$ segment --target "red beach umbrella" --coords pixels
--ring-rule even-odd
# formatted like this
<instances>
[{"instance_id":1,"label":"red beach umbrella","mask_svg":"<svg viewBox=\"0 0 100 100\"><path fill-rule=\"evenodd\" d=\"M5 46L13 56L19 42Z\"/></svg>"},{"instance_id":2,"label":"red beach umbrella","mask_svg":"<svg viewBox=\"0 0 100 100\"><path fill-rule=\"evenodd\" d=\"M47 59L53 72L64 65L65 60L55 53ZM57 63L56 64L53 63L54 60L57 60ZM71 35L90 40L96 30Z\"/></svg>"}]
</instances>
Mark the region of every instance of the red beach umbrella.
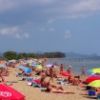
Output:
<instances>
[{"instance_id":1,"label":"red beach umbrella","mask_svg":"<svg viewBox=\"0 0 100 100\"><path fill-rule=\"evenodd\" d=\"M100 80L100 75L93 75L89 76L88 78L86 78L85 82L88 83L89 83L96 80Z\"/></svg>"},{"instance_id":2,"label":"red beach umbrella","mask_svg":"<svg viewBox=\"0 0 100 100\"><path fill-rule=\"evenodd\" d=\"M2 84L0 84L0 100L25 100L25 96L19 92L12 88L6 85Z\"/></svg>"},{"instance_id":3,"label":"red beach umbrella","mask_svg":"<svg viewBox=\"0 0 100 100\"><path fill-rule=\"evenodd\" d=\"M67 71L63 71L59 73L63 76L70 76L70 75Z\"/></svg>"}]
</instances>

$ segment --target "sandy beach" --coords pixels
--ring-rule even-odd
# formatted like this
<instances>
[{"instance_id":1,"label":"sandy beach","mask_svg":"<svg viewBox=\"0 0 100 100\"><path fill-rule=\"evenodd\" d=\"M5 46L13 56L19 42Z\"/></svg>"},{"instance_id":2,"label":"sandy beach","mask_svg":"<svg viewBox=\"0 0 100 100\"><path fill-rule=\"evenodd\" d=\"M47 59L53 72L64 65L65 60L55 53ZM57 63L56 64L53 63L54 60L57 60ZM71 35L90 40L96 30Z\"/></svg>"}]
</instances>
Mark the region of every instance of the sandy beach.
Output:
<instances>
[{"instance_id":1,"label":"sandy beach","mask_svg":"<svg viewBox=\"0 0 100 100\"><path fill-rule=\"evenodd\" d=\"M9 68L9 74L10 72L9 76L5 77L6 82L7 81L11 81L15 82L10 86L12 87L18 91L25 95L26 99L27 100L68 100L66 99L71 100L92 100L88 98L87 98L80 94L83 92L81 88L79 88L76 86L67 85L65 86L64 87L66 91L72 91L76 93L74 94L64 94L54 93L50 93L40 92L42 91L38 88L35 88L31 86L28 86L26 82L24 81L18 81L21 79L18 77L16 77L16 68Z\"/></svg>"},{"instance_id":2,"label":"sandy beach","mask_svg":"<svg viewBox=\"0 0 100 100\"><path fill-rule=\"evenodd\" d=\"M99 46L100 40L100 0L0 0L0 59L0 100L100 100L100 44Z\"/></svg>"}]
</instances>

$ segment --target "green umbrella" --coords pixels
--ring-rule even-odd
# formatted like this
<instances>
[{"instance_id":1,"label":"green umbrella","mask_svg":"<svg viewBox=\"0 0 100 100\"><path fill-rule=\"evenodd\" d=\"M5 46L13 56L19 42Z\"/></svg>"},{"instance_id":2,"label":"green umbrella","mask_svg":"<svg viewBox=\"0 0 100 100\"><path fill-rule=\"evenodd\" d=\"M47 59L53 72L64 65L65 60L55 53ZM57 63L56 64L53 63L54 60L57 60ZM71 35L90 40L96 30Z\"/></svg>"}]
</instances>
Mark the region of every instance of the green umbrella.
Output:
<instances>
[{"instance_id":1,"label":"green umbrella","mask_svg":"<svg viewBox=\"0 0 100 100\"><path fill-rule=\"evenodd\" d=\"M100 86L100 80L94 80L96 81L92 81L92 82L87 85L89 86L99 88Z\"/></svg>"}]
</instances>

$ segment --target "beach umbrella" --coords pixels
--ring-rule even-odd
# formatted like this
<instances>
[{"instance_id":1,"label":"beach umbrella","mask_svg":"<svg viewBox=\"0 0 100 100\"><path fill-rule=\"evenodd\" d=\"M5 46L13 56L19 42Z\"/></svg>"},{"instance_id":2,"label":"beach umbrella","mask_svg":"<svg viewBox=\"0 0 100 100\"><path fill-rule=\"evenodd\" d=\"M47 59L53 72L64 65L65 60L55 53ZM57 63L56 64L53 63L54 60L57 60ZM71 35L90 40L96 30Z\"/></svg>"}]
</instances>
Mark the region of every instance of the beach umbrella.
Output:
<instances>
[{"instance_id":1,"label":"beach umbrella","mask_svg":"<svg viewBox=\"0 0 100 100\"><path fill-rule=\"evenodd\" d=\"M6 85L2 84L0 84L0 100L25 100L25 96L19 92L12 88Z\"/></svg>"},{"instance_id":2,"label":"beach umbrella","mask_svg":"<svg viewBox=\"0 0 100 100\"><path fill-rule=\"evenodd\" d=\"M25 66L21 65L16 68L18 68L23 70L24 68L25 70Z\"/></svg>"},{"instance_id":3,"label":"beach umbrella","mask_svg":"<svg viewBox=\"0 0 100 100\"><path fill-rule=\"evenodd\" d=\"M43 69L42 65L37 65L36 68L38 70L43 70Z\"/></svg>"},{"instance_id":4,"label":"beach umbrella","mask_svg":"<svg viewBox=\"0 0 100 100\"><path fill-rule=\"evenodd\" d=\"M31 66L34 67L38 66L37 65L37 63L36 62L32 62Z\"/></svg>"},{"instance_id":5,"label":"beach umbrella","mask_svg":"<svg viewBox=\"0 0 100 100\"><path fill-rule=\"evenodd\" d=\"M94 75L96 74L92 75L86 78L85 82L88 83L89 83L96 80L100 80L100 75Z\"/></svg>"},{"instance_id":6,"label":"beach umbrella","mask_svg":"<svg viewBox=\"0 0 100 100\"><path fill-rule=\"evenodd\" d=\"M93 87L100 88L100 80L96 80L91 82L87 85Z\"/></svg>"},{"instance_id":7,"label":"beach umbrella","mask_svg":"<svg viewBox=\"0 0 100 100\"><path fill-rule=\"evenodd\" d=\"M67 76L67 77L71 75L69 73L65 71L61 71L60 74L63 76Z\"/></svg>"},{"instance_id":8,"label":"beach umbrella","mask_svg":"<svg viewBox=\"0 0 100 100\"><path fill-rule=\"evenodd\" d=\"M26 62L28 63L32 63L34 61L32 60L27 60Z\"/></svg>"},{"instance_id":9,"label":"beach umbrella","mask_svg":"<svg viewBox=\"0 0 100 100\"><path fill-rule=\"evenodd\" d=\"M35 60L34 62L31 58L31 60L27 60L26 63L30 65L28 66L33 66L31 65L35 64Z\"/></svg>"},{"instance_id":10,"label":"beach umbrella","mask_svg":"<svg viewBox=\"0 0 100 100\"><path fill-rule=\"evenodd\" d=\"M46 67L52 67L54 65L52 64L46 64Z\"/></svg>"},{"instance_id":11,"label":"beach umbrella","mask_svg":"<svg viewBox=\"0 0 100 100\"><path fill-rule=\"evenodd\" d=\"M0 64L0 68L5 68L7 66L4 64Z\"/></svg>"},{"instance_id":12,"label":"beach umbrella","mask_svg":"<svg viewBox=\"0 0 100 100\"><path fill-rule=\"evenodd\" d=\"M26 73L27 74L32 72L33 71L29 68L27 67L23 69L24 73Z\"/></svg>"},{"instance_id":13,"label":"beach umbrella","mask_svg":"<svg viewBox=\"0 0 100 100\"><path fill-rule=\"evenodd\" d=\"M87 71L91 74L96 74L96 73L100 74L100 68L94 68Z\"/></svg>"},{"instance_id":14,"label":"beach umbrella","mask_svg":"<svg viewBox=\"0 0 100 100\"><path fill-rule=\"evenodd\" d=\"M14 63L17 61L13 59L14 60L9 60L9 62Z\"/></svg>"},{"instance_id":15,"label":"beach umbrella","mask_svg":"<svg viewBox=\"0 0 100 100\"><path fill-rule=\"evenodd\" d=\"M26 73L31 73L32 71L32 69L28 67L21 65L19 66L18 67L18 68L23 70L25 74Z\"/></svg>"}]
</instances>

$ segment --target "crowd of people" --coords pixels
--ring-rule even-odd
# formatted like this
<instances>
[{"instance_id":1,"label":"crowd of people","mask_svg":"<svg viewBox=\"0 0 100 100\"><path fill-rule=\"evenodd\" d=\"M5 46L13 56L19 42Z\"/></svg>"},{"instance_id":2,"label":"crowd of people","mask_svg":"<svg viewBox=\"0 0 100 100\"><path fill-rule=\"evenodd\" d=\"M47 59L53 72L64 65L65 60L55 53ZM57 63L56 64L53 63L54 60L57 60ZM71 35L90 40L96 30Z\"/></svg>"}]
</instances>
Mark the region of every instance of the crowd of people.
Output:
<instances>
[{"instance_id":1,"label":"crowd of people","mask_svg":"<svg viewBox=\"0 0 100 100\"><path fill-rule=\"evenodd\" d=\"M22 60L24 59L20 60L16 61L17 60L7 61L1 60L0 63L0 74L1 82L6 82L5 77L4 79L5 74L6 76L9 75L9 67L16 68L20 69L19 70L19 72L15 75L18 77L22 77L22 80L28 81L26 82L31 84L28 85L41 88L41 91L47 92L60 93L72 94L76 93L72 91L68 91L64 89L64 85L68 84L70 85L77 86L81 88L85 87L86 88L87 86L84 81L84 80L81 79L81 77L83 74L86 78L86 74L85 69L83 66L81 75L75 75L73 69L72 70L72 66L68 65L66 66L63 64L55 64L57 63L51 64L47 64L47 59L41 59L43 60L37 59L39 60L35 59ZM94 89L96 90L96 94L98 98L100 95L100 88ZM30 76L31 78L31 80L27 80L29 79ZM86 90L90 90L92 89L88 89Z\"/></svg>"}]
</instances>

